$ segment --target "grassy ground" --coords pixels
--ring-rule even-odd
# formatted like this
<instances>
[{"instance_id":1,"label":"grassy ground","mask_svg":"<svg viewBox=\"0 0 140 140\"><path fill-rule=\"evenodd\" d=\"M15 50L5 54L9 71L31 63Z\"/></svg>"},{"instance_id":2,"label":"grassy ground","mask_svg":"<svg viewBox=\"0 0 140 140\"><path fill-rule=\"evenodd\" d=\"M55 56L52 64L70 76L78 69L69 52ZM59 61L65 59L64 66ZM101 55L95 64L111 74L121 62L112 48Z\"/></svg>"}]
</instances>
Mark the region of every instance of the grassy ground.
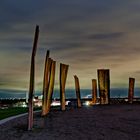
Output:
<instances>
[{"instance_id":1,"label":"grassy ground","mask_svg":"<svg viewBox=\"0 0 140 140\"><path fill-rule=\"evenodd\" d=\"M26 113L28 110L28 108L20 107L11 107L13 108L1 109L0 110L0 120L4 119L8 117L14 116L19 114ZM34 110L38 110L41 108L34 108Z\"/></svg>"}]
</instances>

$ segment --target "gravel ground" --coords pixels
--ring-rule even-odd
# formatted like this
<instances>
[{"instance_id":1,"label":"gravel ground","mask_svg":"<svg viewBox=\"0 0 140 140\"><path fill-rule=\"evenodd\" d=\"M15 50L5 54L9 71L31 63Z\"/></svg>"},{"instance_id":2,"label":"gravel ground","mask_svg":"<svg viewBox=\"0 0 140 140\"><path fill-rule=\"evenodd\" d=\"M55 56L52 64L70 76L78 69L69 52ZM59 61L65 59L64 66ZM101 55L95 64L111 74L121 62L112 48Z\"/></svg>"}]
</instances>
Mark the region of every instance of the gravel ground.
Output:
<instances>
[{"instance_id":1,"label":"gravel ground","mask_svg":"<svg viewBox=\"0 0 140 140\"><path fill-rule=\"evenodd\" d=\"M0 140L139 140L140 138L140 105L134 104L130 105L107 105L103 106L97 105L99 106L84 107L77 109L72 108L67 110L63 112L55 109L51 111L47 117L40 117L40 113L36 113L35 117L34 118L34 129L31 131L27 131L27 116L20 117L7 122L1 125L0 126Z\"/></svg>"}]
</instances>

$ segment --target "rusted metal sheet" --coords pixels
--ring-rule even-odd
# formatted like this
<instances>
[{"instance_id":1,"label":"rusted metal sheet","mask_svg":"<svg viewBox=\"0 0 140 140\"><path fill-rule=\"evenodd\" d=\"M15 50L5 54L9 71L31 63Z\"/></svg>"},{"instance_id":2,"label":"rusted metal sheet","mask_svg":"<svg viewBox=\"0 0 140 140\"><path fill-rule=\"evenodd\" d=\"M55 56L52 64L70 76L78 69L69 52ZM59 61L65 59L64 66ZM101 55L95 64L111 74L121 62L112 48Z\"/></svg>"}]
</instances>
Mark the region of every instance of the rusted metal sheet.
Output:
<instances>
[{"instance_id":1,"label":"rusted metal sheet","mask_svg":"<svg viewBox=\"0 0 140 140\"><path fill-rule=\"evenodd\" d=\"M34 82L35 68L35 57L37 48L37 44L39 35L39 27L37 24L35 31L35 33L33 47L31 59L31 63L30 76L30 80L29 93L28 108L29 106L28 117L28 130L32 130L33 126L33 102L34 88Z\"/></svg>"},{"instance_id":2,"label":"rusted metal sheet","mask_svg":"<svg viewBox=\"0 0 140 140\"><path fill-rule=\"evenodd\" d=\"M104 80L105 78L105 90L106 102L105 100L106 104L109 104L110 102L110 72L107 68L104 72L105 74L104 73L105 77Z\"/></svg>"},{"instance_id":3,"label":"rusted metal sheet","mask_svg":"<svg viewBox=\"0 0 140 140\"><path fill-rule=\"evenodd\" d=\"M52 60L51 71L50 75L49 84L47 98L46 106L45 115L47 115L49 113L51 105L53 91L54 87L55 77L55 72L56 62Z\"/></svg>"},{"instance_id":4,"label":"rusted metal sheet","mask_svg":"<svg viewBox=\"0 0 140 140\"><path fill-rule=\"evenodd\" d=\"M100 100L100 104L109 104L110 94L110 79L109 70L107 69L99 69L98 72L98 82L99 92Z\"/></svg>"},{"instance_id":5,"label":"rusted metal sheet","mask_svg":"<svg viewBox=\"0 0 140 140\"><path fill-rule=\"evenodd\" d=\"M97 80L96 79L92 79L92 103L95 104L96 104L97 96Z\"/></svg>"},{"instance_id":6,"label":"rusted metal sheet","mask_svg":"<svg viewBox=\"0 0 140 140\"><path fill-rule=\"evenodd\" d=\"M81 101L80 90L79 80L77 76L75 75L74 74L75 84L76 93L77 101L77 105L80 109L81 105Z\"/></svg>"},{"instance_id":7,"label":"rusted metal sheet","mask_svg":"<svg viewBox=\"0 0 140 140\"><path fill-rule=\"evenodd\" d=\"M129 103L133 103L134 92L135 78L129 78L129 86L128 97L128 101Z\"/></svg>"},{"instance_id":8,"label":"rusted metal sheet","mask_svg":"<svg viewBox=\"0 0 140 140\"><path fill-rule=\"evenodd\" d=\"M49 54L47 50L45 65L44 72L44 77L43 88L43 92L42 107L42 116L46 115L47 113L46 114L47 110L47 97L49 85L50 74L51 72L52 59L50 57L49 59Z\"/></svg>"},{"instance_id":9,"label":"rusted metal sheet","mask_svg":"<svg viewBox=\"0 0 140 140\"><path fill-rule=\"evenodd\" d=\"M66 108L65 107L65 88L67 75L68 71L68 68L69 66L65 64L63 64L61 62L60 67L60 97L61 105L61 109L63 112Z\"/></svg>"}]
</instances>

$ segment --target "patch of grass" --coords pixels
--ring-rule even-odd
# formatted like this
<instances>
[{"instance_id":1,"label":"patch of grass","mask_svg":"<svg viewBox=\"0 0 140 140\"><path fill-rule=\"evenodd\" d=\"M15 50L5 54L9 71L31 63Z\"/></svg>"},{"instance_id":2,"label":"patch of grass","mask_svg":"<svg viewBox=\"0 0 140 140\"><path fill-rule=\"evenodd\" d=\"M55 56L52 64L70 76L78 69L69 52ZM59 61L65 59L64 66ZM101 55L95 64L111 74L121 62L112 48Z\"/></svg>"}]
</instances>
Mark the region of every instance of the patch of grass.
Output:
<instances>
[{"instance_id":1,"label":"patch of grass","mask_svg":"<svg viewBox=\"0 0 140 140\"><path fill-rule=\"evenodd\" d=\"M0 109L0 120L13 116L28 112L28 108L20 107L13 107L5 109ZM34 108L34 110L39 110L42 108Z\"/></svg>"},{"instance_id":2,"label":"patch of grass","mask_svg":"<svg viewBox=\"0 0 140 140\"><path fill-rule=\"evenodd\" d=\"M18 107L12 107L14 108L0 109L0 121L2 119L16 115L24 113L28 111L28 108Z\"/></svg>"}]
</instances>

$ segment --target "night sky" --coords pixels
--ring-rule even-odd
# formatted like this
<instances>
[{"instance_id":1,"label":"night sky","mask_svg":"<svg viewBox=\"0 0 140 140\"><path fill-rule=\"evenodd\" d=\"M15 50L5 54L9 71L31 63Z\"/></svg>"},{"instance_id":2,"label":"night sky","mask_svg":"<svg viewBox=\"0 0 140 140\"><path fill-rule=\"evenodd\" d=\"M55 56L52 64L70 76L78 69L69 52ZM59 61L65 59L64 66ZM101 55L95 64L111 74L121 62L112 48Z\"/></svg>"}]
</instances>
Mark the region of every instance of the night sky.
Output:
<instances>
[{"instance_id":1,"label":"night sky","mask_svg":"<svg viewBox=\"0 0 140 140\"><path fill-rule=\"evenodd\" d=\"M42 90L43 85L42 85L44 69L44 62L47 49L50 49L50 56L57 61L57 67L55 89L59 88L59 66L60 62L70 65L68 73L66 88L75 88L75 85L73 75L77 75L79 78L81 88L91 88L91 79L97 78L97 69L106 68L111 70L111 87L113 88L128 87L128 78L132 77L136 78L136 86L140 87L140 0L23 0L3 0L0 4L0 89L13 90L23 90L28 91L29 87L30 63L34 32L36 24L40 26L40 33L36 61L36 73L35 90Z\"/></svg>"}]
</instances>

